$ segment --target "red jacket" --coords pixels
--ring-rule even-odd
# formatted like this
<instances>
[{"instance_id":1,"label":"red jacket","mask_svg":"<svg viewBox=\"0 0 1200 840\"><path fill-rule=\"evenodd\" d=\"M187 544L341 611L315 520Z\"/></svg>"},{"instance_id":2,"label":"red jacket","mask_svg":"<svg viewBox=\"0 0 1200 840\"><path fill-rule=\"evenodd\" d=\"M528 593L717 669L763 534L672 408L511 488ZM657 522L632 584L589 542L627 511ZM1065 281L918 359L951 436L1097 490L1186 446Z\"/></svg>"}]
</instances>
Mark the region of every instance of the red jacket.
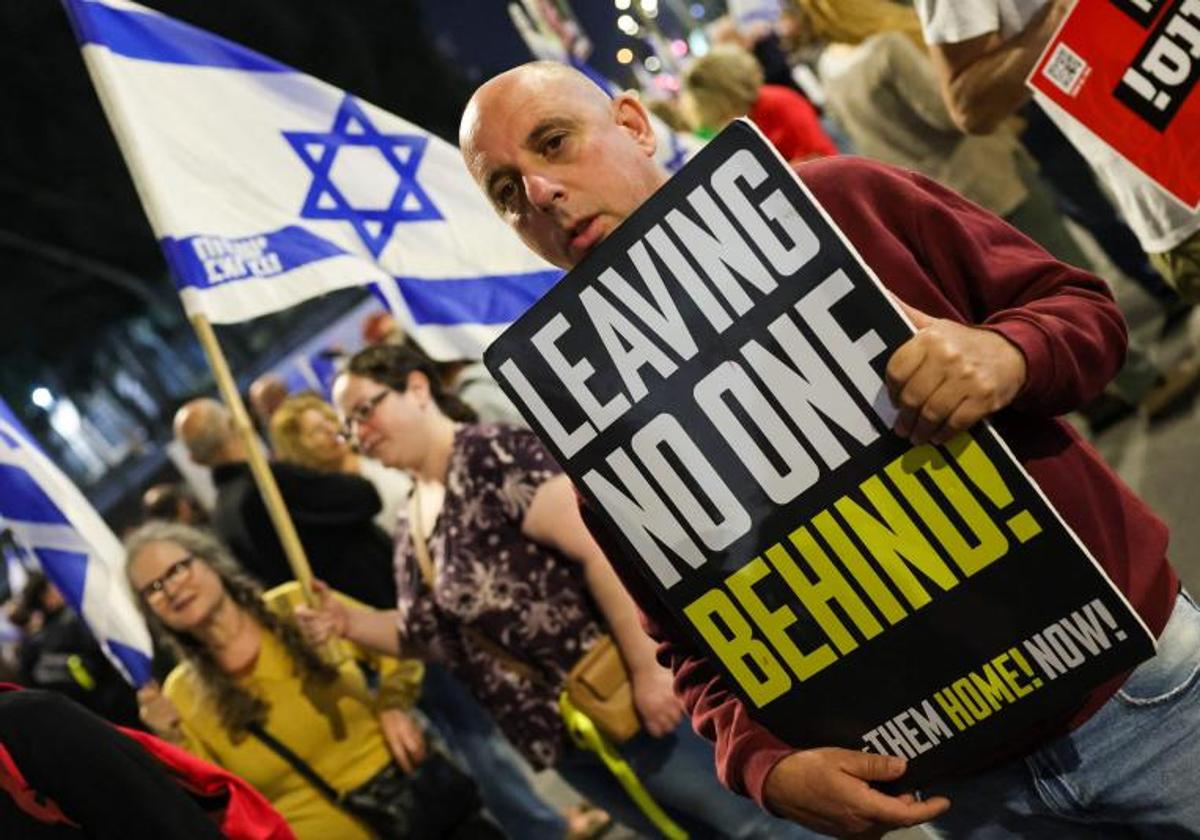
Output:
<instances>
[{"instance_id":1,"label":"red jacket","mask_svg":"<svg viewBox=\"0 0 1200 840\"><path fill-rule=\"evenodd\" d=\"M815 108L800 94L788 87L767 84L760 87L758 96L748 116L788 161L797 162L816 157L835 155L839 152L834 143L825 132Z\"/></svg>"},{"instance_id":2,"label":"red jacket","mask_svg":"<svg viewBox=\"0 0 1200 840\"><path fill-rule=\"evenodd\" d=\"M282 817L260 793L240 778L148 733L121 727L112 728L138 743L178 786L200 806L223 836L237 840L295 840L293 833ZM44 828L37 836L94 836L96 826L80 826L70 802L57 802L31 785L14 756L21 752L0 738L0 797L8 796L25 821L19 820L21 835ZM50 762L64 774L75 774L81 777L81 784L67 786L68 790L82 790L84 796L95 796L89 787L92 774L104 771L89 767L86 752L110 743L100 738L96 743L77 745L82 754L38 755L38 762L44 777ZM80 709L72 731L105 734L106 723ZM72 702L54 695L30 692L29 698L39 695L61 703ZM47 726L54 725L52 706L42 714ZM0 692L19 691L19 686L0 683ZM112 836L120 827L107 825L103 829ZM61 777L58 770L53 770L57 779Z\"/></svg>"},{"instance_id":3,"label":"red jacket","mask_svg":"<svg viewBox=\"0 0 1200 840\"><path fill-rule=\"evenodd\" d=\"M217 816L222 832L233 840L295 840L294 834L284 819L264 797L247 782L222 768L196 757L183 749L147 733L122 727L117 727L121 732L139 742L158 762L162 764L182 787L203 799L225 798L225 805Z\"/></svg>"},{"instance_id":4,"label":"red jacket","mask_svg":"<svg viewBox=\"0 0 1200 840\"><path fill-rule=\"evenodd\" d=\"M1166 559L1167 528L1069 424L1055 418L1096 396L1123 365L1126 343L1125 324L1106 284L1095 276L1060 262L1005 222L923 176L861 159L838 157L798 165L797 173L885 285L907 303L931 315L980 326L1000 333L1019 348L1027 360L1027 381L1013 405L991 418L1010 449L1155 634L1162 633L1179 588L1178 578ZM674 670L676 687L698 732L715 743L718 776L727 786L762 803L763 785L775 763L796 750L753 721L739 698L704 654L696 650L634 566L612 552L600 528L592 529L642 611L646 630L660 642L659 659ZM1031 735L1032 743L1084 722L1117 690L1123 676L1093 691L1072 719Z\"/></svg>"}]
</instances>

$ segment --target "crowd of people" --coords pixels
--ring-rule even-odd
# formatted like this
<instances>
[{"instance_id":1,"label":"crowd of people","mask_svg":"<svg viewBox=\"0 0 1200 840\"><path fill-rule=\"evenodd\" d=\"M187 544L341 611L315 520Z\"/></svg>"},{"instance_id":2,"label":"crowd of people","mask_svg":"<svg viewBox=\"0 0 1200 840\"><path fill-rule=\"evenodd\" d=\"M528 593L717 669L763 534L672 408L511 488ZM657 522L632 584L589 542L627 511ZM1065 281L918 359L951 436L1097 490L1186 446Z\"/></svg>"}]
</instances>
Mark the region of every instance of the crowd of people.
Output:
<instances>
[{"instance_id":1,"label":"crowd of people","mask_svg":"<svg viewBox=\"0 0 1200 840\"><path fill-rule=\"evenodd\" d=\"M381 315L367 324L368 347L346 359L329 399L260 379L248 394L271 455L270 468L316 580L308 601L248 467L249 443L225 405L201 396L175 413L174 434L196 464L211 470L217 498L208 510L182 485L155 485L144 494L145 523L125 535L128 584L161 650L157 680L132 694L48 580L31 578L9 618L23 629L14 680L61 693L112 722L146 731L250 784L300 837L585 838L618 822L646 836L777 838L876 833L931 821L950 836L1182 836L1200 831L1200 807L1189 786L1200 738L1200 613L1167 560L1167 528L1060 415L1080 409L1097 430L1138 407L1153 417L1200 381L1195 354L1164 370L1128 338L1122 314L1086 253L1097 249L1158 303L1168 332L1200 301L1200 217L1183 209L1045 102L1030 101L1023 82L1070 0L917 0L915 8L882 0L790 0L774 25L725 29L724 42L686 68L680 101L656 107L677 129L708 138L739 116L755 122L901 304L918 332L888 360L888 389L898 411L895 433L916 443L939 442L990 417L1020 462L1158 639L1159 654L1131 674L1095 689L1074 712L968 774L920 791L885 794L874 783L903 781L905 761L815 743L799 750L764 728L595 522L558 464L477 362L435 363ZM535 253L569 270L665 182L647 109L635 95L609 96L568 66L538 61L500 75L477 90L463 116L460 144L467 168L489 201ZM633 712L633 733L590 741L571 727L561 698L584 658L611 649ZM568 810L545 801L532 780L552 771L584 798ZM813 68L802 86L784 58Z\"/></svg>"}]
</instances>

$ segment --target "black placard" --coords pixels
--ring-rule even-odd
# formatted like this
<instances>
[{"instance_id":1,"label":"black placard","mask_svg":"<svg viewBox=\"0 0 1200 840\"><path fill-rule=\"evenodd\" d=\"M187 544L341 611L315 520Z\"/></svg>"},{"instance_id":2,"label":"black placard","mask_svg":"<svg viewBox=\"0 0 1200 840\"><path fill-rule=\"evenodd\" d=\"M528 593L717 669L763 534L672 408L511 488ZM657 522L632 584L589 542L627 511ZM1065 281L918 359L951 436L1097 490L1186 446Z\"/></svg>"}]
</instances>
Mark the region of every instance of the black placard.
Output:
<instances>
[{"instance_id":1,"label":"black placard","mask_svg":"<svg viewBox=\"0 0 1200 840\"><path fill-rule=\"evenodd\" d=\"M912 333L868 269L778 155L751 125L739 121L727 128L488 349L486 364L603 520L628 562L642 572L699 651L706 652L760 723L796 746L834 745L905 755L911 762L905 785L917 785L995 752L1034 722L1073 707L1091 687L1151 656L1154 642L1139 620L987 424L942 447L914 447L889 431L893 412L882 381L886 360Z\"/></svg>"}]
</instances>

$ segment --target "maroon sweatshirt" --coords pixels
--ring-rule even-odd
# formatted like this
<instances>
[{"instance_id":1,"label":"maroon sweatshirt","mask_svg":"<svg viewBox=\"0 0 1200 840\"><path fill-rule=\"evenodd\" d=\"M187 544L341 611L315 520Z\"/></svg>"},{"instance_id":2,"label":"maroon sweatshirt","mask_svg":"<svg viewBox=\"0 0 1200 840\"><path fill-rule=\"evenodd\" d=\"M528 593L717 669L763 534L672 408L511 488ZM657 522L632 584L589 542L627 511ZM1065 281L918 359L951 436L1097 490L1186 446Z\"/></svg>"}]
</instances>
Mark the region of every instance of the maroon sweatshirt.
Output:
<instances>
[{"instance_id":1,"label":"maroon sweatshirt","mask_svg":"<svg viewBox=\"0 0 1200 840\"><path fill-rule=\"evenodd\" d=\"M932 316L984 327L1003 335L1025 355L1028 379L1013 405L991 418L1013 453L1157 637L1164 628L1179 588L1178 578L1166 559L1168 529L1069 425L1055 418L1099 394L1123 364L1127 337L1123 319L1104 280L1061 262L1002 220L921 175L862 159L842 157L799 164L795 171L884 284L904 302ZM765 779L775 763L796 750L759 725L707 656L693 647L686 632L662 605L634 565L614 553L600 528L592 529L640 608L647 631L660 643L658 657L675 673L675 687L700 734L714 742L718 776L724 784L762 804ZM1072 717L1034 735L1025 748L1082 723L1102 705L1124 681L1124 675L1094 690Z\"/></svg>"}]
</instances>

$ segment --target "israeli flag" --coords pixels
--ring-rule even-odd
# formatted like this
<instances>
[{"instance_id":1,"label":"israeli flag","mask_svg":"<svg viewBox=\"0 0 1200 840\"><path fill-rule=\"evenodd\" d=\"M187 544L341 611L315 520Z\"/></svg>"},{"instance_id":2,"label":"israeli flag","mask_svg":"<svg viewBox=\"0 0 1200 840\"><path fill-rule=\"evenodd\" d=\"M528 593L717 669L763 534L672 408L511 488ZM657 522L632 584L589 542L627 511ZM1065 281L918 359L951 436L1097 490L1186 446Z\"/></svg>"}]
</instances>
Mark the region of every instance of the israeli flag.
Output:
<instances>
[{"instance_id":1,"label":"israeli flag","mask_svg":"<svg viewBox=\"0 0 1200 840\"><path fill-rule=\"evenodd\" d=\"M111 660L136 688L149 681L152 650L150 635L132 599L124 572L124 551L118 539L71 481L49 460L3 401L0 399L0 529L10 529L19 548L37 558L41 568L72 607L82 617Z\"/></svg>"},{"instance_id":2,"label":"israeli flag","mask_svg":"<svg viewBox=\"0 0 1200 840\"><path fill-rule=\"evenodd\" d=\"M189 314L203 313L214 323L241 321L282 309L334 289L373 283L400 323L435 358L480 358L483 348L555 283L562 273L534 256L500 220L470 178L456 148L416 126L336 88L232 42L126 0L64 0L92 78Z\"/></svg>"}]
</instances>

